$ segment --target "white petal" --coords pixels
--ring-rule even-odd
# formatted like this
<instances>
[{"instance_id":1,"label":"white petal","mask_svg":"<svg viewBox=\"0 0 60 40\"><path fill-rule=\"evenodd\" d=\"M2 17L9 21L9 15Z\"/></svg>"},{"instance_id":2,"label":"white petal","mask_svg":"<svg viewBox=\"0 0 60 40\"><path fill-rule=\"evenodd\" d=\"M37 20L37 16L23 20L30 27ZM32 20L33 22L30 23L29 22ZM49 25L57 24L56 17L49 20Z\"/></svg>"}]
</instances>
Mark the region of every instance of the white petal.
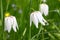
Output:
<instances>
[{"instance_id":1,"label":"white petal","mask_svg":"<svg viewBox=\"0 0 60 40\"><path fill-rule=\"evenodd\" d=\"M5 20L5 26L4 30L9 32L7 33L10 33L11 29L11 21L9 17L6 17Z\"/></svg>"},{"instance_id":2,"label":"white petal","mask_svg":"<svg viewBox=\"0 0 60 40\"><path fill-rule=\"evenodd\" d=\"M36 14L36 12L34 12L33 11L32 16L31 18L36 27L37 29L38 27L38 20Z\"/></svg>"},{"instance_id":3,"label":"white petal","mask_svg":"<svg viewBox=\"0 0 60 40\"><path fill-rule=\"evenodd\" d=\"M17 30L15 26L13 26L14 33L15 32L17 32Z\"/></svg>"},{"instance_id":4,"label":"white petal","mask_svg":"<svg viewBox=\"0 0 60 40\"><path fill-rule=\"evenodd\" d=\"M36 28L38 28L38 20L35 12L34 11L32 19L34 24L35 24Z\"/></svg>"},{"instance_id":5,"label":"white petal","mask_svg":"<svg viewBox=\"0 0 60 40\"><path fill-rule=\"evenodd\" d=\"M17 32L18 26L16 19L14 16L11 16L13 20L13 26L12 26L14 31ZM17 29L16 30L16 28L17 28Z\"/></svg>"},{"instance_id":6,"label":"white petal","mask_svg":"<svg viewBox=\"0 0 60 40\"><path fill-rule=\"evenodd\" d=\"M48 14L49 8L47 4L40 4L40 9L39 9L41 13L45 15L46 17Z\"/></svg>"},{"instance_id":7,"label":"white petal","mask_svg":"<svg viewBox=\"0 0 60 40\"><path fill-rule=\"evenodd\" d=\"M49 24L44 18L42 18L43 22L47 24L45 25L49 25Z\"/></svg>"},{"instance_id":8,"label":"white petal","mask_svg":"<svg viewBox=\"0 0 60 40\"><path fill-rule=\"evenodd\" d=\"M7 32L10 33L11 29L12 27L15 32L17 31L16 28L18 28L18 25L15 17L13 16L9 16L11 17L6 17L5 20L5 30L9 31Z\"/></svg>"},{"instance_id":9,"label":"white petal","mask_svg":"<svg viewBox=\"0 0 60 40\"><path fill-rule=\"evenodd\" d=\"M30 26L32 25L32 21L35 25L37 29L38 27L38 20L35 13L37 12L33 12L32 14L31 12L30 19Z\"/></svg>"},{"instance_id":10,"label":"white petal","mask_svg":"<svg viewBox=\"0 0 60 40\"><path fill-rule=\"evenodd\" d=\"M38 27L38 20L35 14L35 12L33 12L32 14L31 12L30 19L30 26L32 25L32 21L35 25L37 29Z\"/></svg>"},{"instance_id":11,"label":"white petal","mask_svg":"<svg viewBox=\"0 0 60 40\"><path fill-rule=\"evenodd\" d=\"M45 22L43 21L43 17L41 13L39 12L36 14L38 19L41 24L45 26Z\"/></svg>"}]
</instances>

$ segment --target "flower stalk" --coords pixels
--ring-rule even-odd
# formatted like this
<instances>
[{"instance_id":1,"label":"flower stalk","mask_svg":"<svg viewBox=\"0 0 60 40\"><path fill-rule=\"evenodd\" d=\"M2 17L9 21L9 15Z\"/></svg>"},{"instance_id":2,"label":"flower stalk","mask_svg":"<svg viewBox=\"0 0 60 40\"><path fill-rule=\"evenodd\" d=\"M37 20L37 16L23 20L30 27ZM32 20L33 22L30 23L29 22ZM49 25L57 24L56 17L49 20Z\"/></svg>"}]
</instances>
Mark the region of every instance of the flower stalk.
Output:
<instances>
[{"instance_id":1,"label":"flower stalk","mask_svg":"<svg viewBox=\"0 0 60 40\"><path fill-rule=\"evenodd\" d=\"M2 0L1 1L1 19L3 22L3 7Z\"/></svg>"}]
</instances>

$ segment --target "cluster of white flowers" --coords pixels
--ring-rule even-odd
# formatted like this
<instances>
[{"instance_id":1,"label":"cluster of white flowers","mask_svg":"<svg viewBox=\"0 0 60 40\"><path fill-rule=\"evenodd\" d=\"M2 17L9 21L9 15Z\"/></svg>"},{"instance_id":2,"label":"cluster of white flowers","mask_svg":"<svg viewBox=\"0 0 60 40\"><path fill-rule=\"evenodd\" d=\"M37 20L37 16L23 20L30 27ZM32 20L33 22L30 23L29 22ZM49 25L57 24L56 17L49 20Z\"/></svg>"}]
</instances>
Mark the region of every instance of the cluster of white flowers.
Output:
<instances>
[{"instance_id":1,"label":"cluster of white flowers","mask_svg":"<svg viewBox=\"0 0 60 40\"><path fill-rule=\"evenodd\" d=\"M38 27L38 23L40 23L45 26L47 24L48 26L48 23L44 18L42 15L44 14L46 17L48 14L49 8L47 4L43 3L41 4L40 5L39 9L40 7L40 11L36 11L31 13L30 16L30 27L32 25L32 21L35 25L37 29ZM5 29L3 30L8 31L9 34L12 28L13 28L14 31L17 32L18 26L16 19L14 16L8 16L9 14L6 15L7 17L6 16L4 22L5 20L4 24L5 22ZM13 7L15 7L14 3L12 6ZM43 0L44 3L46 0ZM19 13L21 11L20 9Z\"/></svg>"},{"instance_id":2,"label":"cluster of white flowers","mask_svg":"<svg viewBox=\"0 0 60 40\"><path fill-rule=\"evenodd\" d=\"M12 28L13 28L14 31L17 32L18 26L16 19L14 16L8 16L10 17L5 17L5 26L4 31L8 31L9 34Z\"/></svg>"},{"instance_id":3,"label":"cluster of white flowers","mask_svg":"<svg viewBox=\"0 0 60 40\"><path fill-rule=\"evenodd\" d=\"M41 4L40 5L40 9L39 10L41 11L36 11L31 13L30 16L30 27L32 25L32 21L35 25L37 29L38 28L38 24L39 22L43 25L45 26L46 24L49 25L47 21L46 21L42 15L44 14L46 17L48 14L49 8L47 4L43 3ZM42 0L45 2L47 0Z\"/></svg>"}]
</instances>

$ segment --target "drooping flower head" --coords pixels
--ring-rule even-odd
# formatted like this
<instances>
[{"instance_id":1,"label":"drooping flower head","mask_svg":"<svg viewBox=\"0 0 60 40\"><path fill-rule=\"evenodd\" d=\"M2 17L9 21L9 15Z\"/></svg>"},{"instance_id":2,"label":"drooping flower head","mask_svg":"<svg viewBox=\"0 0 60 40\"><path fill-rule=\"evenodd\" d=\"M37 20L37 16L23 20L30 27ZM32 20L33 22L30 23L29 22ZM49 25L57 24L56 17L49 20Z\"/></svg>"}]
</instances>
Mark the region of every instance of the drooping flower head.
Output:
<instances>
[{"instance_id":1,"label":"drooping flower head","mask_svg":"<svg viewBox=\"0 0 60 40\"><path fill-rule=\"evenodd\" d=\"M48 5L44 3L40 4L40 9L39 7L40 12L46 16L48 15L49 9Z\"/></svg>"},{"instance_id":2,"label":"drooping flower head","mask_svg":"<svg viewBox=\"0 0 60 40\"><path fill-rule=\"evenodd\" d=\"M49 23L45 20L40 11L34 11L36 12L32 12L30 15L30 27L32 25L32 21L35 25L37 29L38 27L38 23L40 23L45 26L47 22L47 26L48 24Z\"/></svg>"},{"instance_id":3,"label":"drooping flower head","mask_svg":"<svg viewBox=\"0 0 60 40\"><path fill-rule=\"evenodd\" d=\"M17 32L18 26L17 21L15 17L10 15L10 13L6 13L5 16L4 22L5 21L4 23L5 27L4 26L4 31L8 31L9 34L10 32L13 27L14 32ZM16 30L16 28L17 28L17 29Z\"/></svg>"},{"instance_id":4,"label":"drooping flower head","mask_svg":"<svg viewBox=\"0 0 60 40\"><path fill-rule=\"evenodd\" d=\"M45 4L46 0L42 0L43 4L42 2L39 6L39 9L43 16L43 13L46 17L47 16L49 11L49 7L46 3Z\"/></svg>"}]
</instances>

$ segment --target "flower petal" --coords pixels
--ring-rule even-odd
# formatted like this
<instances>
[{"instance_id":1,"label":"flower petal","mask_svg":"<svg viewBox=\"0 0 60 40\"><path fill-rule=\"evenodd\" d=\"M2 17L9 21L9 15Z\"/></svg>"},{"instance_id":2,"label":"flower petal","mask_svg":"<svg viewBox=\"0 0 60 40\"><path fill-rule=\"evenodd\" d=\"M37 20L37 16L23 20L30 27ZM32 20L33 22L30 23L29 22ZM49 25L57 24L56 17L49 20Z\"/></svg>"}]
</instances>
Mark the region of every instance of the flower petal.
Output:
<instances>
[{"instance_id":1,"label":"flower petal","mask_svg":"<svg viewBox=\"0 0 60 40\"><path fill-rule=\"evenodd\" d=\"M41 24L45 26L45 22L43 21L43 17L41 13L38 11L37 14L36 14L38 19Z\"/></svg>"},{"instance_id":2,"label":"flower petal","mask_svg":"<svg viewBox=\"0 0 60 40\"><path fill-rule=\"evenodd\" d=\"M12 26L14 31L17 32L16 28L19 29L18 26L16 18L13 16L11 16L13 20L13 26Z\"/></svg>"},{"instance_id":3,"label":"flower petal","mask_svg":"<svg viewBox=\"0 0 60 40\"><path fill-rule=\"evenodd\" d=\"M36 14L36 12L33 12L33 13L32 17L33 15L32 19L34 24L35 24L36 28L38 28L38 20Z\"/></svg>"},{"instance_id":4,"label":"flower petal","mask_svg":"<svg viewBox=\"0 0 60 40\"><path fill-rule=\"evenodd\" d=\"M10 33L11 29L11 21L9 17L6 17L5 20L5 26L4 30L9 32L7 33Z\"/></svg>"},{"instance_id":5,"label":"flower petal","mask_svg":"<svg viewBox=\"0 0 60 40\"><path fill-rule=\"evenodd\" d=\"M5 30L9 31L7 32L10 33L12 27L14 31L17 32L16 28L18 28L18 25L15 17L13 16L9 16L11 17L6 17L5 20Z\"/></svg>"},{"instance_id":6,"label":"flower petal","mask_svg":"<svg viewBox=\"0 0 60 40\"><path fill-rule=\"evenodd\" d=\"M34 11L32 14L31 12L30 19L30 26L32 25L32 21L35 25L37 29L38 27L38 20L35 14L36 14Z\"/></svg>"},{"instance_id":7,"label":"flower petal","mask_svg":"<svg viewBox=\"0 0 60 40\"><path fill-rule=\"evenodd\" d=\"M40 12L46 16L48 15L48 12L49 8L47 4L40 4Z\"/></svg>"}]
</instances>

